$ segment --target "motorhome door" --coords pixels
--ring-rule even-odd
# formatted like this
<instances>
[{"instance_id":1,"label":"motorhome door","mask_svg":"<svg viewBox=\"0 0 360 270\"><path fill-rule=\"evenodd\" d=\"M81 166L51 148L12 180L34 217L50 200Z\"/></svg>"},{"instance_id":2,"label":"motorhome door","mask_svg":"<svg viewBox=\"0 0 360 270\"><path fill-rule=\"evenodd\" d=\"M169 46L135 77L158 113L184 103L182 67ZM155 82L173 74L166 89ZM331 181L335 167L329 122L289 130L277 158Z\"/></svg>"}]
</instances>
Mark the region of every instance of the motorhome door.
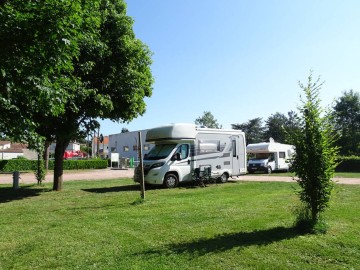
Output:
<instances>
[{"instance_id":1,"label":"motorhome door","mask_svg":"<svg viewBox=\"0 0 360 270\"><path fill-rule=\"evenodd\" d=\"M240 153L240 143L239 136L231 136L232 146L232 174L235 175L240 175Z\"/></svg>"},{"instance_id":2,"label":"motorhome door","mask_svg":"<svg viewBox=\"0 0 360 270\"><path fill-rule=\"evenodd\" d=\"M190 145L188 144L183 144L179 145L175 153L175 156L177 153L180 157L180 160L175 161L173 165L177 167L180 173L180 176L183 178L179 180L182 181L187 181L191 180L191 175L190 156Z\"/></svg>"}]
</instances>

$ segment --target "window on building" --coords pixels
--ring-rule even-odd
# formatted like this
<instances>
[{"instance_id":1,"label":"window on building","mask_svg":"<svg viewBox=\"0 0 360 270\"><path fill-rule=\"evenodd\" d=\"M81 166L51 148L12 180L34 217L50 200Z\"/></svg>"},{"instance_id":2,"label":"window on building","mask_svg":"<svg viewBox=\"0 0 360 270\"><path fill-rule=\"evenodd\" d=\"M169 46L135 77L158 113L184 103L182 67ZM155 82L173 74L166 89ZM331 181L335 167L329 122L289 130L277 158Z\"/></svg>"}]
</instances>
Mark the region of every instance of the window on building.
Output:
<instances>
[{"instance_id":1,"label":"window on building","mask_svg":"<svg viewBox=\"0 0 360 270\"><path fill-rule=\"evenodd\" d=\"M124 152L128 152L129 151L129 147L128 146L124 146L123 149Z\"/></svg>"}]
</instances>

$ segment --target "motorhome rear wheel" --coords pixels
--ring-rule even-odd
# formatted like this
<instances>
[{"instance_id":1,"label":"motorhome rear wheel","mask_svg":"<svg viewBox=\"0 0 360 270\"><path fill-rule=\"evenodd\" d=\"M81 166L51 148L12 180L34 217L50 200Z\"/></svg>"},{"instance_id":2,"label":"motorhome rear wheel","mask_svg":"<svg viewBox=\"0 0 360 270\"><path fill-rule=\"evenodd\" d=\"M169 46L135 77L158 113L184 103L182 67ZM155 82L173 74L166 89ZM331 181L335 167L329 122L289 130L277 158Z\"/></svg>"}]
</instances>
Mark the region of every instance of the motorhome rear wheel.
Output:
<instances>
[{"instance_id":1,"label":"motorhome rear wheel","mask_svg":"<svg viewBox=\"0 0 360 270\"><path fill-rule=\"evenodd\" d=\"M179 181L177 175L176 175L172 173L169 173L165 175L163 183L164 187L169 188L175 188L178 184Z\"/></svg>"}]
</instances>

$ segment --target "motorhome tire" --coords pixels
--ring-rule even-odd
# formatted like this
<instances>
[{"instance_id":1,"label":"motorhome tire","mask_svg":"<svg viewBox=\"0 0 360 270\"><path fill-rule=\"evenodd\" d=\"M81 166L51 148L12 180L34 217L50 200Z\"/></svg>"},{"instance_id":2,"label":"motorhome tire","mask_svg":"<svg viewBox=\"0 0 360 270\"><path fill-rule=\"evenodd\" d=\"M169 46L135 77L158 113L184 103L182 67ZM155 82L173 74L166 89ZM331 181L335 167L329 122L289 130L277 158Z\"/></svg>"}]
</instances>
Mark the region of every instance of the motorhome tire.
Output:
<instances>
[{"instance_id":1,"label":"motorhome tire","mask_svg":"<svg viewBox=\"0 0 360 270\"><path fill-rule=\"evenodd\" d=\"M219 181L222 183L226 183L228 180L228 175L225 173L224 173L220 176Z\"/></svg>"},{"instance_id":2,"label":"motorhome tire","mask_svg":"<svg viewBox=\"0 0 360 270\"><path fill-rule=\"evenodd\" d=\"M268 165L267 172L269 174L273 173L272 172L272 168L269 166Z\"/></svg>"},{"instance_id":3,"label":"motorhome tire","mask_svg":"<svg viewBox=\"0 0 360 270\"><path fill-rule=\"evenodd\" d=\"M163 183L164 187L169 188L175 188L178 184L178 179L177 175L176 175L172 173L169 173L165 175Z\"/></svg>"}]
</instances>

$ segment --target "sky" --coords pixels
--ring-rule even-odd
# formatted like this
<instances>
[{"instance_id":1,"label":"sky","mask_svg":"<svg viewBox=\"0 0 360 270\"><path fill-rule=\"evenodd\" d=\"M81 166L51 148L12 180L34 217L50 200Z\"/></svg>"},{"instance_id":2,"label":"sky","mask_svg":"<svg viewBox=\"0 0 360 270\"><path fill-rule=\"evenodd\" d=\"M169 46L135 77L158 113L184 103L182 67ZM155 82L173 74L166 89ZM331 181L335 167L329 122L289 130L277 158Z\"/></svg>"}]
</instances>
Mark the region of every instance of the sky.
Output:
<instances>
[{"instance_id":1,"label":"sky","mask_svg":"<svg viewBox=\"0 0 360 270\"><path fill-rule=\"evenodd\" d=\"M146 44L153 53L151 70L155 80L152 97L145 98L146 112L128 124L101 120L101 133L107 135L120 133L123 127L131 131L147 129L172 123L192 123L209 110L222 127L228 129L233 124L240 124L254 118L261 117L265 121L268 117L277 112L285 114L301 105L300 96L302 92L298 82L306 83L311 70L315 80L319 77L324 84L320 92L323 107L329 106L347 90L360 91L360 0L180 0L125 0L127 4L127 14L135 20L133 27L136 37Z\"/></svg>"}]
</instances>

